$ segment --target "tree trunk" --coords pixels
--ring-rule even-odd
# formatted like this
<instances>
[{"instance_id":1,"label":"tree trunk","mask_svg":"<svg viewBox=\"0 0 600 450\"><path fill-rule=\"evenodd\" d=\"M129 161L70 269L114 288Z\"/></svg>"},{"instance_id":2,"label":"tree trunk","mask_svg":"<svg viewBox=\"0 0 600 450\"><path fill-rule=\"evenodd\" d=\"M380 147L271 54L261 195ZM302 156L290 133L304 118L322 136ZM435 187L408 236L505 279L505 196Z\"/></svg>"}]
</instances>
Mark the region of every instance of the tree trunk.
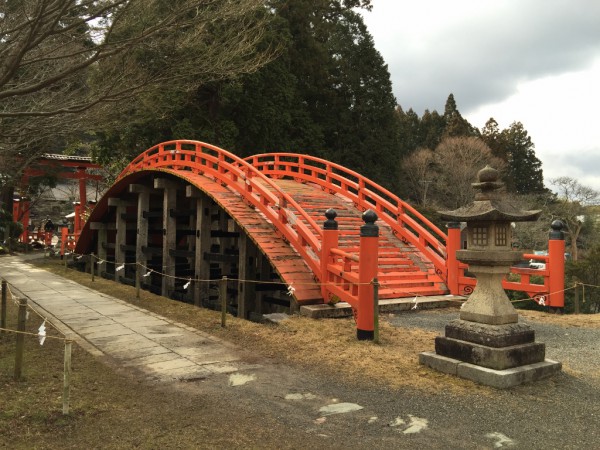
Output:
<instances>
[{"instance_id":1,"label":"tree trunk","mask_svg":"<svg viewBox=\"0 0 600 450\"><path fill-rule=\"evenodd\" d=\"M12 206L14 191L14 186L3 186L0 192L0 208L3 209L12 215Z\"/></svg>"},{"instance_id":2,"label":"tree trunk","mask_svg":"<svg viewBox=\"0 0 600 450\"><path fill-rule=\"evenodd\" d=\"M580 223L571 235L571 253L572 261L575 262L578 260L578 253L577 240L581 230L582 226Z\"/></svg>"}]
</instances>

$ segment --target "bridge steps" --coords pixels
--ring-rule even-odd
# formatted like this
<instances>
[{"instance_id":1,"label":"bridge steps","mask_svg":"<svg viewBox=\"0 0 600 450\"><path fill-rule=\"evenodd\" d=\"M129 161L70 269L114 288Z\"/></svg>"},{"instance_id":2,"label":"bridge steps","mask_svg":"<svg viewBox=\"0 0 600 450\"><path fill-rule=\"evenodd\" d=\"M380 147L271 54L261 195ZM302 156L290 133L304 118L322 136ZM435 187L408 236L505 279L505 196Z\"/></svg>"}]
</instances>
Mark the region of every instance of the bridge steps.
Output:
<instances>
[{"instance_id":1,"label":"bridge steps","mask_svg":"<svg viewBox=\"0 0 600 450\"><path fill-rule=\"evenodd\" d=\"M434 271L433 264L422 259L417 249L403 242L394 235L390 227L381 220L376 223L380 228L379 276L380 288L379 292L380 298L395 298L447 294L447 289L442 280ZM274 181L286 192L290 194L305 212L317 223L321 226L325 219L324 214L327 209L332 208L336 210L339 229L339 245L340 249L349 253L358 253L360 234L359 229L364 223L361 218L362 212L351 202L341 196L323 191L319 186L309 183L301 183L293 180L279 179ZM357 269L356 262L352 266L353 270ZM307 221L302 221L307 225Z\"/></svg>"}]
</instances>

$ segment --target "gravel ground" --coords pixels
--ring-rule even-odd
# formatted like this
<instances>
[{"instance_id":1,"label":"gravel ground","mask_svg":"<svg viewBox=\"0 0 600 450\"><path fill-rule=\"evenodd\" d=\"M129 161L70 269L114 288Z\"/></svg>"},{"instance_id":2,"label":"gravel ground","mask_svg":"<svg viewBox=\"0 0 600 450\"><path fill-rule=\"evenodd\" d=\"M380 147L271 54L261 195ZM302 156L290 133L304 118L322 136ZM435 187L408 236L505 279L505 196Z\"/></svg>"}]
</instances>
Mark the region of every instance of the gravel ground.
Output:
<instances>
[{"instance_id":1,"label":"gravel ground","mask_svg":"<svg viewBox=\"0 0 600 450\"><path fill-rule=\"evenodd\" d=\"M536 334L536 341L546 343L546 358L562 362L566 367L577 372L600 375L600 328L577 327L535 322L535 321L524 321L532 326ZM459 318L459 311L446 311L424 310L397 315L391 315L386 318L394 326L426 329L439 332L443 336L445 325L450 321Z\"/></svg>"},{"instance_id":2,"label":"gravel ground","mask_svg":"<svg viewBox=\"0 0 600 450\"><path fill-rule=\"evenodd\" d=\"M231 403L245 410L249 416L267 414L273 417L282 425L301 433L306 433L306 442L299 442L290 436L289 444L294 448L352 449L356 448L385 449L481 449L507 448L532 449L597 449L600 441L600 431L597 426L600 415L600 383L596 380L565 372L548 379L506 390L477 389L461 394L448 392L442 386L437 393L427 393L410 388L391 390L367 381L355 385L281 365L265 365L257 374L257 382L248 384L236 392L221 388L215 380L204 383L204 391L218 392L225 404ZM456 314L419 313L392 317L397 324L441 329L447 320L453 318ZM334 403L348 403L359 405L362 409L349 413L318 417L317 408ZM293 401L287 400L287 394L299 395L299 399Z\"/></svg>"},{"instance_id":3,"label":"gravel ground","mask_svg":"<svg viewBox=\"0 0 600 450\"><path fill-rule=\"evenodd\" d=\"M463 396L448 395L443 393L426 399L421 405L431 417L437 415L451 433L454 427L463 431L465 437L464 448L481 448L483 436L496 441L489 448L495 448L596 449L600 447L600 328L557 325L527 320L536 332L536 341L546 343L546 357L563 362L563 371L552 378L502 391L494 391L488 396L478 394ZM389 316L385 319L395 326L428 329L443 334L444 326L451 320L458 318L458 311L441 311L429 310ZM444 417L438 416L441 411L449 413Z\"/></svg>"}]
</instances>

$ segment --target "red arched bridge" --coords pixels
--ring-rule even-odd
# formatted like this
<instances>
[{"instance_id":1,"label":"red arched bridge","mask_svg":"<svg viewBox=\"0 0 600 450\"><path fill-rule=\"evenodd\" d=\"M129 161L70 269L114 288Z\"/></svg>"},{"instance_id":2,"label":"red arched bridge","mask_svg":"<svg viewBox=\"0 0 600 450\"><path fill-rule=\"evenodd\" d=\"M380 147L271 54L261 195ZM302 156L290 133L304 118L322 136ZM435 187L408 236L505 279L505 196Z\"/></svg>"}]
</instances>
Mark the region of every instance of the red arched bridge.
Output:
<instances>
[{"instance_id":1,"label":"red arched bridge","mask_svg":"<svg viewBox=\"0 0 600 450\"><path fill-rule=\"evenodd\" d=\"M246 318L272 310L272 305L288 306L293 310L301 305L345 301L354 307L359 330L363 319L373 313L373 279L377 278L379 299L447 294L468 294L476 281L464 274L466 267L455 260L454 252L460 247L460 229L450 227L448 236L411 206L387 190L357 173L332 162L310 156L287 153L261 154L242 159L227 151L202 142L179 140L159 144L142 153L129 164L93 210L77 242L75 254L90 254L103 275L169 296L205 305L215 298L213 280L229 276L228 291L232 310L239 316ZM544 298L546 303L559 302L558 294L548 295L552 290L548 263L543 270L518 269L520 280L505 283L506 288L525 291L531 297ZM549 256L525 255L548 262ZM537 285L530 282L534 275L538 276ZM370 331L369 324L363 324L363 330Z\"/></svg>"}]
</instances>

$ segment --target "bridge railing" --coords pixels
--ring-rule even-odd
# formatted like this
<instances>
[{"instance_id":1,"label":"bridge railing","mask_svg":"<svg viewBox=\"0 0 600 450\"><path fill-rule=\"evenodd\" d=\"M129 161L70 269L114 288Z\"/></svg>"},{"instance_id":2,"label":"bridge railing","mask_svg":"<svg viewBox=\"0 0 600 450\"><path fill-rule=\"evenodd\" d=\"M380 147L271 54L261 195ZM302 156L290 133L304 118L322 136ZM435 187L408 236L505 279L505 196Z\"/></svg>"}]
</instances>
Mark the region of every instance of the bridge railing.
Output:
<instances>
[{"instance_id":1,"label":"bridge railing","mask_svg":"<svg viewBox=\"0 0 600 450\"><path fill-rule=\"evenodd\" d=\"M338 193L353 201L355 205L364 211L370 209L376 212L379 218L390 226L394 234L406 243L410 243L426 256L434 265L436 273L446 280L447 276L446 260L446 235L437 227L410 205L392 193L365 177L340 165L315 157L290 153L256 154L245 159L251 165L270 177L277 178L290 177L299 181L311 182L332 193Z\"/></svg>"},{"instance_id":2,"label":"bridge railing","mask_svg":"<svg viewBox=\"0 0 600 450\"><path fill-rule=\"evenodd\" d=\"M564 307L564 235L559 231L551 234L548 247L548 255L524 254L522 259L528 263L537 262L541 265L536 268L514 266L510 268L510 273L502 282L504 289L524 292L532 299L543 305L558 308ZM476 278L468 276L468 265L456 260L456 256L448 258L449 281L448 285L452 293L460 295L468 295L472 293L476 284ZM449 226L449 252L454 253L454 248L460 248L460 229Z\"/></svg>"},{"instance_id":3,"label":"bridge railing","mask_svg":"<svg viewBox=\"0 0 600 450\"><path fill-rule=\"evenodd\" d=\"M162 143L152 147L138 156L121 172L118 179L141 170L185 171L209 177L238 193L245 202L265 215L284 239L297 250L317 277L321 280L320 261L322 230L317 224L297 203L292 196L281 190L275 182L267 177L257 168L235 155L221 148L197 141L177 140Z\"/></svg>"},{"instance_id":4,"label":"bridge railing","mask_svg":"<svg viewBox=\"0 0 600 450\"><path fill-rule=\"evenodd\" d=\"M66 254L70 252L74 252L75 247L77 240L79 237L79 233L70 233L68 227L61 227L60 250L60 254L62 259Z\"/></svg>"},{"instance_id":5,"label":"bridge railing","mask_svg":"<svg viewBox=\"0 0 600 450\"><path fill-rule=\"evenodd\" d=\"M357 328L357 339L374 339L374 293L373 286L378 274L379 232L379 228L375 223L378 217L371 209L363 214L364 224L360 229L360 241L358 253L351 253L338 248L339 236L339 228L335 218L337 214L333 209L328 209L325 214L328 220L324 222L322 253L321 258L323 278L321 285L321 291L325 301L334 301L335 299L349 303L352 308L355 317Z\"/></svg>"}]
</instances>

